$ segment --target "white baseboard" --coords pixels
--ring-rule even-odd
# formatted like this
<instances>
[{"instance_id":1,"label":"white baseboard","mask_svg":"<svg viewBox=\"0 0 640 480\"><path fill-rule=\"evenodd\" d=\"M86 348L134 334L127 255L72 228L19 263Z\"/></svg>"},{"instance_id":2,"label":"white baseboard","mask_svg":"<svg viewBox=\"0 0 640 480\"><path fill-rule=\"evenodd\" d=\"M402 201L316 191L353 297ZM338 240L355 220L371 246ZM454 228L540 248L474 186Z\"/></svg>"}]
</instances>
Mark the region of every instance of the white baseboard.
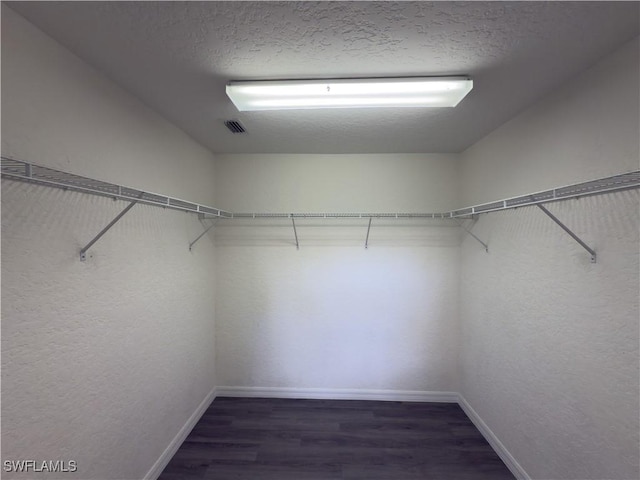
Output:
<instances>
[{"instance_id":1,"label":"white baseboard","mask_svg":"<svg viewBox=\"0 0 640 480\"><path fill-rule=\"evenodd\" d=\"M143 480L156 480L182 444L191 431L215 398L217 391L215 386L206 396L176 435L172 440L164 451L145 476Z\"/></svg>"},{"instance_id":2,"label":"white baseboard","mask_svg":"<svg viewBox=\"0 0 640 480\"><path fill-rule=\"evenodd\" d=\"M454 392L424 391L382 390L356 389L335 389L301 388L261 387L219 386L217 390L217 397L248 397L281 398L322 399L401 401L458 403L458 394Z\"/></svg>"},{"instance_id":3,"label":"white baseboard","mask_svg":"<svg viewBox=\"0 0 640 480\"><path fill-rule=\"evenodd\" d=\"M515 477L520 480L531 480L531 478L520 464L516 460L503 444L476 412L461 394L458 394L458 403L470 419L478 429Z\"/></svg>"}]
</instances>

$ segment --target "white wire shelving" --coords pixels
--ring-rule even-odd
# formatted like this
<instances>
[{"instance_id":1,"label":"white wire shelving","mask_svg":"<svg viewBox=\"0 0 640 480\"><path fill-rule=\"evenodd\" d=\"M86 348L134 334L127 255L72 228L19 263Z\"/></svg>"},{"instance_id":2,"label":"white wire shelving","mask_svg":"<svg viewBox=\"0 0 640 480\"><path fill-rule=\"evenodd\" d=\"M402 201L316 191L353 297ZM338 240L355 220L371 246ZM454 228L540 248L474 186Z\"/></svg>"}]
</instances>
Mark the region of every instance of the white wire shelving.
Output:
<instances>
[{"instance_id":1,"label":"white wire shelving","mask_svg":"<svg viewBox=\"0 0 640 480\"><path fill-rule=\"evenodd\" d=\"M471 230L457 220L475 218L481 214L533 205L537 206L591 254L592 263L596 261L596 253L555 216L545 208L543 204L587 196L631 189L640 188L640 171L635 171L505 199L481 204L445 212L431 213L397 213L379 212L331 213L319 212L277 213L234 213L197 203L77 175L4 156L1 156L1 175L5 178L128 201L131 203L80 251L80 259L85 261L87 250L134 206L138 203L179 210L197 214L203 219L225 220L242 219L291 219L297 249L299 245L295 219L341 219L351 218L368 219L367 234L364 248L368 247L372 219L447 219L456 220L458 225L488 250L488 245L471 232ZM203 233L190 243L189 249L215 225L211 224Z\"/></svg>"},{"instance_id":2,"label":"white wire shelving","mask_svg":"<svg viewBox=\"0 0 640 480\"><path fill-rule=\"evenodd\" d=\"M1 156L1 177L68 190L72 190L95 195L103 196L173 209L217 217L231 216L231 213L215 208L188 201L183 200L168 196L144 191L138 189L115 184L73 174L3 156Z\"/></svg>"},{"instance_id":3,"label":"white wire shelving","mask_svg":"<svg viewBox=\"0 0 640 480\"><path fill-rule=\"evenodd\" d=\"M472 215L547 203L592 195L608 193L616 191L631 189L640 187L640 170L631 172L551 189L496 201L486 203L451 211L449 215L453 218L460 217L467 217Z\"/></svg>"},{"instance_id":4,"label":"white wire shelving","mask_svg":"<svg viewBox=\"0 0 640 480\"><path fill-rule=\"evenodd\" d=\"M601 194L640 187L640 171L631 172L537 192L462 208L447 212L431 213L354 213L335 213L313 212L281 213L264 213L260 212L230 213L223 218L231 219L298 218L302 219L369 218L403 219L410 218L440 219L461 218L469 218L479 214L565 200L585 196Z\"/></svg>"}]
</instances>

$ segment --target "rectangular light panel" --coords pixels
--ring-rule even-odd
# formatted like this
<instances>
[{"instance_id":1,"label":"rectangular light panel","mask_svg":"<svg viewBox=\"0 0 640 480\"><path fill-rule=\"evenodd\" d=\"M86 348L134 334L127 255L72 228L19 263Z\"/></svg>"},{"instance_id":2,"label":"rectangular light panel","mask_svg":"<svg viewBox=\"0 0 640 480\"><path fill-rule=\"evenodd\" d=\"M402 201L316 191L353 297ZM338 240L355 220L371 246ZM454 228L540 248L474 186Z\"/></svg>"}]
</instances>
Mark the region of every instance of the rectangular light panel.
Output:
<instances>
[{"instance_id":1,"label":"rectangular light panel","mask_svg":"<svg viewBox=\"0 0 640 480\"><path fill-rule=\"evenodd\" d=\"M239 111L338 108L411 107L454 107L472 90L473 82L469 77L410 77L397 78L301 80L253 81L233 81L226 85L226 93Z\"/></svg>"}]
</instances>

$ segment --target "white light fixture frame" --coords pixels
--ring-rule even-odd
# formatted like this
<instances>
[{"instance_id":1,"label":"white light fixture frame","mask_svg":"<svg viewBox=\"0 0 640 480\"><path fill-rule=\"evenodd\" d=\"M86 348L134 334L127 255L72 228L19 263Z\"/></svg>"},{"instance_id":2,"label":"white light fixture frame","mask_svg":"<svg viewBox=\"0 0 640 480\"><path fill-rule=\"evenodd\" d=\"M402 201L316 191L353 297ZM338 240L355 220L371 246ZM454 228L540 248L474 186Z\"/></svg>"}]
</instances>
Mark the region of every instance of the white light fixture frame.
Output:
<instances>
[{"instance_id":1,"label":"white light fixture frame","mask_svg":"<svg viewBox=\"0 0 640 480\"><path fill-rule=\"evenodd\" d=\"M343 79L287 80L261 81L230 81L226 87L226 93L239 111L341 108L396 108L455 107L473 89L473 80L468 77L453 76L451 77L422 77Z\"/></svg>"}]
</instances>

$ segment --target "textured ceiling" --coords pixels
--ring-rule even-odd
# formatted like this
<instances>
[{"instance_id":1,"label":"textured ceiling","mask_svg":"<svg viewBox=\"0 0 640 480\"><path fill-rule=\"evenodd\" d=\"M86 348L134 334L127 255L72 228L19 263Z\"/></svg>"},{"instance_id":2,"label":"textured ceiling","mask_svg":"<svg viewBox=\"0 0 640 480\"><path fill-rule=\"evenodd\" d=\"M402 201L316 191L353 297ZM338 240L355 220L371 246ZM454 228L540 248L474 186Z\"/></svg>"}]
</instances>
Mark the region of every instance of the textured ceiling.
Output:
<instances>
[{"instance_id":1,"label":"textured ceiling","mask_svg":"<svg viewBox=\"0 0 640 480\"><path fill-rule=\"evenodd\" d=\"M215 152L325 153L460 152L555 87L580 72L606 54L639 34L640 2L630 2L9 2L10 7ZM474 79L474 90L454 109L356 109L271 112L238 112L223 91L228 80L426 75L451 75L468 74ZM233 136L221 122L226 119L240 119L249 133Z\"/></svg>"}]
</instances>

